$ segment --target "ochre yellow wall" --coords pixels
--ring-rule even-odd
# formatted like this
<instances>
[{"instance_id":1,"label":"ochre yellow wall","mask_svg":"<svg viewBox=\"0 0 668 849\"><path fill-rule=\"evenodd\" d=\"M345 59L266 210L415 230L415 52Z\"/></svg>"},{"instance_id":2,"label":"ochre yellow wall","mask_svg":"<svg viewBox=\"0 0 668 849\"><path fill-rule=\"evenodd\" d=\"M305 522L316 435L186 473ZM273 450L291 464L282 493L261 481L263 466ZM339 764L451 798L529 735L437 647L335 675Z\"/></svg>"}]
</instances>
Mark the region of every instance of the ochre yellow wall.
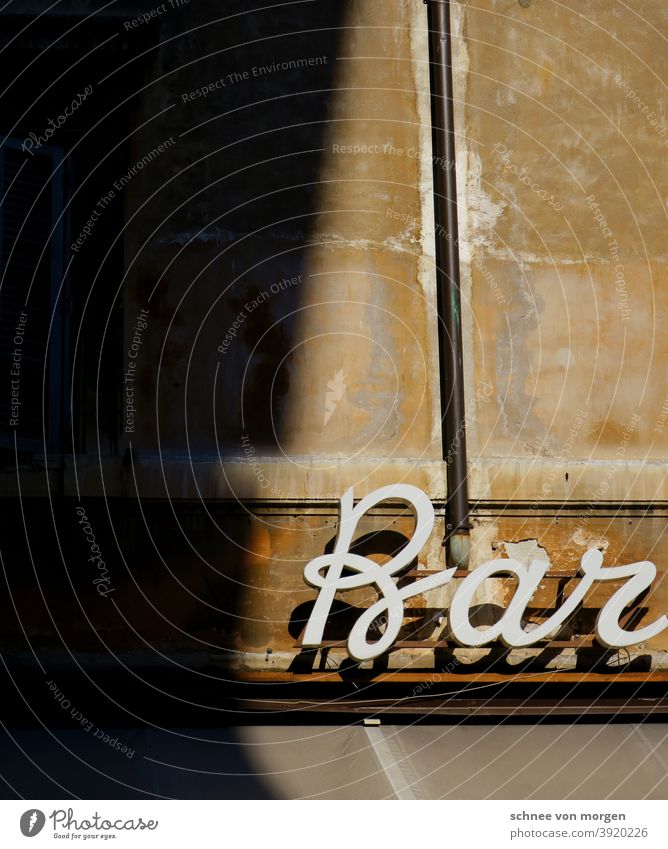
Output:
<instances>
[{"instance_id":1,"label":"ochre yellow wall","mask_svg":"<svg viewBox=\"0 0 668 849\"><path fill-rule=\"evenodd\" d=\"M485 380L495 385L491 402L479 404L469 426L473 497L485 499L667 500L666 457L668 452L666 354L668 348L666 278L666 198L668 194L668 125L665 117L668 7L660 0L632 5L602 1L533 2L525 8L514 0L477 0L453 4L457 14L456 98L462 180L461 187L469 381ZM602 493L598 490L611 462L619 468Z\"/></svg>"}]
</instances>

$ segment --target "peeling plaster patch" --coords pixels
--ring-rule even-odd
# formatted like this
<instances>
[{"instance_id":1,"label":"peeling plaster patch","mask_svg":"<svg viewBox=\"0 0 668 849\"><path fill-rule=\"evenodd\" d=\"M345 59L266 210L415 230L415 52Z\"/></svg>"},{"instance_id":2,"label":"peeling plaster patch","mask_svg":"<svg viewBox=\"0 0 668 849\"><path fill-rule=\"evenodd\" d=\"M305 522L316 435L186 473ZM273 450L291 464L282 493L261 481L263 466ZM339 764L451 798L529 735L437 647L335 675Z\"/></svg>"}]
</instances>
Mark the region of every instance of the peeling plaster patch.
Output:
<instances>
[{"instance_id":1,"label":"peeling plaster patch","mask_svg":"<svg viewBox=\"0 0 668 849\"><path fill-rule=\"evenodd\" d=\"M517 542L501 541L497 544L504 549L508 558L516 560L527 567L532 561L537 560L549 563L551 562L548 552L540 545L536 539L525 539Z\"/></svg>"},{"instance_id":2,"label":"peeling plaster patch","mask_svg":"<svg viewBox=\"0 0 668 849\"><path fill-rule=\"evenodd\" d=\"M428 60L429 48L428 12L426 4L408 3L406 9L410 27L410 38L411 64L416 95L420 157L418 161L419 170L418 181L420 195L419 238L422 255L418 262L418 280L428 312L426 319L430 326L426 356L432 381L429 389L431 430L433 451L440 456L440 407L438 400L440 394L439 377L439 358L437 316L437 298L435 280L435 260L433 160L431 120L430 68Z\"/></svg>"},{"instance_id":3,"label":"peeling plaster patch","mask_svg":"<svg viewBox=\"0 0 668 849\"><path fill-rule=\"evenodd\" d=\"M456 164L460 261L465 264L471 263L471 256L469 206L467 195L468 154L469 142L466 124L466 99L470 62L467 43L464 33L465 10L458 2L450 5L452 16L452 59L455 135L455 148Z\"/></svg>"},{"instance_id":4,"label":"peeling plaster patch","mask_svg":"<svg viewBox=\"0 0 668 849\"><path fill-rule=\"evenodd\" d=\"M498 107L515 104L517 99L513 91L510 87L502 87L500 84L497 88L495 99Z\"/></svg>"},{"instance_id":5,"label":"peeling plaster patch","mask_svg":"<svg viewBox=\"0 0 668 849\"><path fill-rule=\"evenodd\" d=\"M486 259L511 260L523 266L536 265L545 265L546 259L545 255L520 249L487 245L484 254ZM609 260L604 257L599 257L590 253L576 258L560 257L559 264L566 266L586 267L590 265L609 267ZM511 193L511 201L515 195Z\"/></svg>"},{"instance_id":6,"label":"peeling plaster patch","mask_svg":"<svg viewBox=\"0 0 668 849\"><path fill-rule=\"evenodd\" d=\"M469 189L467 176L468 172L469 149L474 143L467 131L467 96L470 66L470 60L465 30L468 11L465 4L458 2L449 5L452 16L452 61L457 189L457 210L459 234L461 309L464 373L465 386L474 386L474 344L475 334L472 308L472 270L473 248L471 234L472 219L468 194ZM469 447L475 455L478 442L477 427L470 427L468 431ZM471 563L475 562L472 543Z\"/></svg>"},{"instance_id":7,"label":"peeling plaster patch","mask_svg":"<svg viewBox=\"0 0 668 849\"><path fill-rule=\"evenodd\" d=\"M393 244L399 247L406 243L416 244L421 243L421 239L416 237L414 229L409 227L398 234L398 236L389 237L386 241L387 244Z\"/></svg>"},{"instance_id":8,"label":"peeling plaster patch","mask_svg":"<svg viewBox=\"0 0 668 849\"><path fill-rule=\"evenodd\" d=\"M482 161L477 151L469 150L469 168L467 184L467 198L472 244L478 247L492 247L494 243L494 229L496 224L507 204L503 201L495 202L484 190L482 186Z\"/></svg>"},{"instance_id":9,"label":"peeling plaster patch","mask_svg":"<svg viewBox=\"0 0 668 849\"><path fill-rule=\"evenodd\" d=\"M440 633L439 627L447 615L447 611L451 604L457 586L453 581L448 583L429 591L426 597L428 606L441 611L430 618L436 623L436 630L432 636L436 639L440 639L446 636L445 632ZM442 533L433 533L422 552L420 556L422 563L420 567L424 566L425 569L445 568L445 550L442 544Z\"/></svg>"},{"instance_id":10,"label":"peeling plaster patch","mask_svg":"<svg viewBox=\"0 0 668 849\"><path fill-rule=\"evenodd\" d=\"M498 527L492 521L486 522L475 522L471 531L471 547L469 563L469 568L474 569L495 557L494 542L498 537ZM501 582L497 580L489 580L483 582L474 595L474 603L481 606L489 605L496 606L503 605L504 600L500 591ZM492 624L491 621L485 622L480 621L476 624ZM471 650L475 652L480 650Z\"/></svg>"},{"instance_id":11,"label":"peeling plaster patch","mask_svg":"<svg viewBox=\"0 0 668 849\"><path fill-rule=\"evenodd\" d=\"M484 522L475 522L471 530L470 539L471 544L470 559L470 568L474 568L479 565L493 558L495 541L498 537L498 526L489 520Z\"/></svg>"},{"instance_id":12,"label":"peeling plaster patch","mask_svg":"<svg viewBox=\"0 0 668 849\"><path fill-rule=\"evenodd\" d=\"M461 145L456 148L457 199L458 215L459 245L460 263L469 273L473 255L473 250L470 235L470 222L467 179L468 165L468 151L465 145ZM460 175L464 175L463 180Z\"/></svg>"},{"instance_id":13,"label":"peeling plaster patch","mask_svg":"<svg viewBox=\"0 0 668 849\"><path fill-rule=\"evenodd\" d=\"M433 157L431 133L431 107L429 65L422 57L429 56L428 23L427 10L424 4L411 4L409 13L410 27L410 36L411 64L416 95L416 108L418 116L418 127L420 156L418 160L419 173L418 182L421 202L420 221L421 228L420 239L425 254L435 258L435 244L433 234L434 213L433 194Z\"/></svg>"},{"instance_id":14,"label":"peeling plaster patch","mask_svg":"<svg viewBox=\"0 0 668 849\"><path fill-rule=\"evenodd\" d=\"M416 238L410 235L413 231L409 229L404 231L398 236L390 236L380 241L365 239L350 239L344 236L332 233L322 234L318 237L316 244L323 247L328 247L332 249L339 247L357 249L364 252L386 250L415 255L414 251L409 250L406 246L406 242L418 243Z\"/></svg>"},{"instance_id":15,"label":"peeling plaster patch","mask_svg":"<svg viewBox=\"0 0 668 849\"><path fill-rule=\"evenodd\" d=\"M512 441L516 441L533 454L538 454L545 438L544 424L534 411L534 407L538 402L533 385L532 361L535 356L535 340L539 332L539 318L544 308L544 301L536 291L533 281L533 270L522 263L507 266L505 271L506 283L512 285L513 295L505 310L506 326L498 335L495 349L499 416L499 421L504 437Z\"/></svg>"},{"instance_id":16,"label":"peeling plaster patch","mask_svg":"<svg viewBox=\"0 0 668 849\"><path fill-rule=\"evenodd\" d=\"M577 528L571 537L571 542L587 550L590 550L595 548L604 552L609 548L609 543L606 539L597 537L589 533L587 533L581 528Z\"/></svg>"},{"instance_id":17,"label":"peeling plaster patch","mask_svg":"<svg viewBox=\"0 0 668 849\"><path fill-rule=\"evenodd\" d=\"M431 493L442 493L446 492L447 480L445 463L441 462L440 453L438 456L438 462L425 466L425 474L427 478L426 490ZM440 429L439 436L440 438ZM440 442L439 449L440 451Z\"/></svg>"},{"instance_id":18,"label":"peeling plaster patch","mask_svg":"<svg viewBox=\"0 0 668 849\"><path fill-rule=\"evenodd\" d=\"M442 534L438 533L432 533L427 541L420 554L420 558L425 569L445 568L445 550L442 544L441 538Z\"/></svg>"}]
</instances>

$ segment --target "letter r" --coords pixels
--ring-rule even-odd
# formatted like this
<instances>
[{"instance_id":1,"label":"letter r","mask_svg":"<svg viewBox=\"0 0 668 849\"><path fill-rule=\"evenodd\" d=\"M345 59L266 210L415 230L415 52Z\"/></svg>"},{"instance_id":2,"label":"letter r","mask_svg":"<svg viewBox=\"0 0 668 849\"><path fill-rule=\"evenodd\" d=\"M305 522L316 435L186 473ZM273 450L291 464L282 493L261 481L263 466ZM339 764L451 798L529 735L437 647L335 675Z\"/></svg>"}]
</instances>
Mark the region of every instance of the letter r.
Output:
<instances>
[{"instance_id":1,"label":"letter r","mask_svg":"<svg viewBox=\"0 0 668 849\"><path fill-rule=\"evenodd\" d=\"M634 631L627 631L620 627L619 620L625 608L652 585L657 573L656 565L649 561L643 561L628 565L611 567L602 570L601 579L629 578L621 588L616 591L599 612L596 623L596 634L599 641L604 645L610 648L624 647L646 641L664 630L668 625L668 619L664 614L654 622Z\"/></svg>"}]
</instances>

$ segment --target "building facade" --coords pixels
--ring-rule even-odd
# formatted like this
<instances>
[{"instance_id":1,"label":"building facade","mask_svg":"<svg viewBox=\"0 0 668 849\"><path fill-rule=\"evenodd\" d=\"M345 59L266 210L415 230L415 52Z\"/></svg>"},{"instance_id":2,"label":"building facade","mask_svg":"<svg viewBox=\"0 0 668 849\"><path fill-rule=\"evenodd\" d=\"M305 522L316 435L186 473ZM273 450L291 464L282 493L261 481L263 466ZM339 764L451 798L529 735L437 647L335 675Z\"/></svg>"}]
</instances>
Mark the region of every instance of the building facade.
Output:
<instances>
[{"instance_id":1,"label":"building facade","mask_svg":"<svg viewBox=\"0 0 668 849\"><path fill-rule=\"evenodd\" d=\"M409 698L447 686L544 684L661 684L667 672L668 630L626 648L605 647L596 637L595 618L625 580L596 583L558 631L528 647L462 645L453 640L448 615L454 588L490 559L548 564L522 620L525 629L540 626L576 592L583 555L599 551L605 567L652 561L658 575L624 612L626 628L644 628L668 612L665 581L668 409L664 362L666 167L664 3L650 0L639 11L597 0L561 3L474 0L451 5L455 161L435 154L428 4L407 0L296 3L270 7L173 1L159 6L120 3L99 15L84 1L32 23L33 3L16 3L6 10L5 69L24 68L23 87L11 94L4 127L3 318L13 340L5 352L10 403L3 427L7 515L13 519L0 642L20 655L37 646L50 656L117 657L131 668L164 666L167 657L213 676L220 685L297 685L315 701L350 687L392 685L392 698ZM333 551L344 493L352 488L356 500L396 483L424 491L435 510L434 529L398 579L399 588L455 565L452 582L406 599L403 623L391 649L368 661L351 658L345 642L356 621L379 596L371 585L336 594L319 647L302 645L317 591L303 579L306 563ZM444 435L443 322L437 283L438 245L452 238L459 252L465 416L460 428ZM417 534L411 510L389 499L377 504L358 523L354 553L383 565ZM448 465L464 441L468 451L469 546L456 565L448 547ZM516 581L500 573L482 583L472 602L474 625L493 625L511 604ZM448 168L456 172L459 232L455 237L435 215L435 179ZM370 625L379 638L387 626L382 615Z\"/></svg>"}]
</instances>

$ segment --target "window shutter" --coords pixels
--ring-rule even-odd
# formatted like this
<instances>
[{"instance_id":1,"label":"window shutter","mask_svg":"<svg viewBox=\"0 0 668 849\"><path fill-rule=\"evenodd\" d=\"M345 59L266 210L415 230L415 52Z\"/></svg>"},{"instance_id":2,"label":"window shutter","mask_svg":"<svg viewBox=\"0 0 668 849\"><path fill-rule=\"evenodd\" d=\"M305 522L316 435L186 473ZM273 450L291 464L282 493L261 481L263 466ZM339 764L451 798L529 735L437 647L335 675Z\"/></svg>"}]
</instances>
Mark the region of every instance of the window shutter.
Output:
<instances>
[{"instance_id":1,"label":"window shutter","mask_svg":"<svg viewBox=\"0 0 668 849\"><path fill-rule=\"evenodd\" d=\"M54 319L49 348L49 361L45 378L44 372L49 324L63 273L63 225L61 215L63 204L63 183L62 168L56 169L62 157L62 150L44 146L32 154L22 151L20 141L9 139L0 147L0 360L2 364L0 406L2 443L13 445L13 430L17 431L20 447L42 451L45 441L47 449L53 450L58 442L62 391L59 378L62 368L62 307ZM12 387L17 388L19 404L18 424L12 425ZM28 315L21 323L22 311Z\"/></svg>"}]
</instances>

